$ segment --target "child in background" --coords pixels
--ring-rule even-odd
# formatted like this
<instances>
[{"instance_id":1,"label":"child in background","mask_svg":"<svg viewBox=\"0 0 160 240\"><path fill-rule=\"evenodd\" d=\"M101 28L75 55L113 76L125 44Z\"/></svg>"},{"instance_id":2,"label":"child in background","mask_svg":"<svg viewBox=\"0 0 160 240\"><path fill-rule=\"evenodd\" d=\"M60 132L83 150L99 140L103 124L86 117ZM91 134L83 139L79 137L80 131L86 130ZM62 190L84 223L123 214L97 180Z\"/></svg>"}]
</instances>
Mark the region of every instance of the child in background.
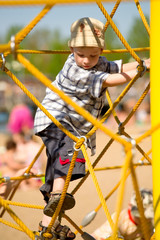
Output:
<instances>
[{"instance_id":1,"label":"child in background","mask_svg":"<svg viewBox=\"0 0 160 240\"><path fill-rule=\"evenodd\" d=\"M11 178L12 177L17 177L23 175L27 169L30 163L33 159L36 153L37 150L37 153L40 147L40 146L35 143L36 144L30 142L30 143L23 144L21 152L20 150L19 152L18 145L12 138L9 138L6 142L4 149L2 153L0 153L0 169L1 177ZM22 181L19 187L22 190L34 189L39 188L42 183L39 178L30 178L32 179L27 179ZM18 181L14 180L10 180L5 183L0 184L0 196L1 196L6 199L9 195L11 191L18 183ZM39 163L38 163L31 169L30 173L33 174L38 174L39 167ZM32 150L32 154L30 154L31 150L31 143L32 145L32 149L34 146L34 153ZM22 155L22 151L23 149L23 153Z\"/></svg>"},{"instance_id":2,"label":"child in background","mask_svg":"<svg viewBox=\"0 0 160 240\"><path fill-rule=\"evenodd\" d=\"M118 229L119 233L123 238L125 240L133 240L137 239L142 240L144 239L142 228L142 225L138 208L136 200L136 196L135 192L134 192L131 197L128 207L128 208L123 209L120 214L118 222ZM144 215L146 219L148 224L148 230L147 228L149 240L153 234L154 230L154 226L153 222L154 218L153 201L153 198L152 191L149 189L144 188L140 190L140 193L144 210ZM104 223L98 228L93 232L92 236L97 240L104 240L108 238L112 235L112 230L108 221ZM111 217L114 223L116 220L116 212L114 212Z\"/></svg>"},{"instance_id":3,"label":"child in background","mask_svg":"<svg viewBox=\"0 0 160 240\"><path fill-rule=\"evenodd\" d=\"M71 52L63 67L52 84L56 87L61 90L80 106L89 112L96 118L98 118L100 114L106 98L105 94L106 88L123 84L129 82L132 78L136 76L138 63L136 62L122 64L122 60L114 61L108 61L104 56L100 56L105 46L105 40L104 35L105 31L105 27L103 23L96 19L85 17L74 22L71 27L71 37L68 44L71 50ZM41 137L45 145L48 159L47 164L45 178L45 183L40 189L44 197L46 204L42 221L40 224L40 231L44 232L50 222L51 218L54 213L60 199L63 190L71 159L74 151L73 146L73 141L63 132L38 108L35 117L34 127L35 129L35 134ZM45 97L41 104L49 111L49 113L54 117L66 128L73 134L78 137L86 135L92 128L92 124L77 113L74 109L61 99L58 95L47 88ZM83 177L85 174L85 160L81 151L79 151L73 172L71 180L74 180ZM64 211L72 208L75 204L75 198L67 192L61 211ZM60 238L64 228L61 224L56 221L52 231L53 236ZM95 141L95 134L93 134L87 143L91 151L92 155L95 154L95 150L96 146ZM75 239L75 234L68 228L65 235L66 239ZM145 60L145 65L150 69L150 59ZM38 239L42 239L40 236Z\"/></svg>"},{"instance_id":4,"label":"child in background","mask_svg":"<svg viewBox=\"0 0 160 240\"><path fill-rule=\"evenodd\" d=\"M31 110L30 109L27 105L23 104L19 104L15 106L14 106L11 111L9 118L8 124L7 127L10 132L14 135L18 134L21 132L25 133L25 136L28 137L32 134L32 132L34 125L34 121Z\"/></svg>"}]
</instances>

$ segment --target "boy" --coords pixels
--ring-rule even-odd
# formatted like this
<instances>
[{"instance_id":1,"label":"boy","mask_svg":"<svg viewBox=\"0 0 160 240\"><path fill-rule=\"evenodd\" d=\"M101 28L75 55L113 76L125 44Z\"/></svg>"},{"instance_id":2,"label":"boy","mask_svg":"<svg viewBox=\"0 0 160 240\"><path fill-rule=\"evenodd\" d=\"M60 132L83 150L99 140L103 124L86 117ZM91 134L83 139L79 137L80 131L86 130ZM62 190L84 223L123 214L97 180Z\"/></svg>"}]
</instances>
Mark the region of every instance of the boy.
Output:
<instances>
[{"instance_id":1,"label":"boy","mask_svg":"<svg viewBox=\"0 0 160 240\"><path fill-rule=\"evenodd\" d=\"M98 118L105 101L105 91L107 87L123 84L130 81L137 73L136 68L138 64L137 62L129 63L122 65L122 61L109 62L105 57L100 56L105 46L104 34L105 30L104 24L98 20L91 18L82 18L73 23L71 27L71 38L68 44L71 50L71 53L65 63L63 68L57 76L55 81L52 84L61 90L80 106L89 112L95 117ZM40 189L47 204L44 209L44 214L42 222L42 226L47 227L50 221L50 218L55 211L63 189L70 162L74 151L73 148L73 141L54 125L50 119L38 108L35 118L35 133L41 137L46 146L47 156L48 158L45 177L45 183ZM67 105L60 97L49 89L47 89L45 97L42 104L50 113L53 116L73 134L77 136L84 136L94 127L75 111L72 107ZM81 151L79 151L75 166L73 171L71 180L77 179L85 175L85 160ZM75 202L74 197L67 193L62 207L62 211L73 208ZM92 156L95 152L95 135L94 133L87 143L91 150ZM74 234L69 230L67 237L74 238ZM145 61L147 68L150 68L150 61L149 59Z\"/></svg>"}]
</instances>

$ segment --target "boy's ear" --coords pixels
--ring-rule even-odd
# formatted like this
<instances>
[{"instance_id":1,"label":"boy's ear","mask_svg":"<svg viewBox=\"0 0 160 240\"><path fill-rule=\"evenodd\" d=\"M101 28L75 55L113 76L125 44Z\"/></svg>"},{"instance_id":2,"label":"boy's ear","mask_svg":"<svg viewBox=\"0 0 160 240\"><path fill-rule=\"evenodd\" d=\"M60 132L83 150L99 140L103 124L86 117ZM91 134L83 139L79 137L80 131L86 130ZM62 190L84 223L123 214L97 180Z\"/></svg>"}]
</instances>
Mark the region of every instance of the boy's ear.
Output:
<instances>
[{"instance_id":1,"label":"boy's ear","mask_svg":"<svg viewBox=\"0 0 160 240\"><path fill-rule=\"evenodd\" d=\"M70 47L71 53L73 53L73 47Z\"/></svg>"},{"instance_id":2,"label":"boy's ear","mask_svg":"<svg viewBox=\"0 0 160 240\"><path fill-rule=\"evenodd\" d=\"M103 48L101 48L101 53L100 54L104 53L103 52Z\"/></svg>"}]
</instances>

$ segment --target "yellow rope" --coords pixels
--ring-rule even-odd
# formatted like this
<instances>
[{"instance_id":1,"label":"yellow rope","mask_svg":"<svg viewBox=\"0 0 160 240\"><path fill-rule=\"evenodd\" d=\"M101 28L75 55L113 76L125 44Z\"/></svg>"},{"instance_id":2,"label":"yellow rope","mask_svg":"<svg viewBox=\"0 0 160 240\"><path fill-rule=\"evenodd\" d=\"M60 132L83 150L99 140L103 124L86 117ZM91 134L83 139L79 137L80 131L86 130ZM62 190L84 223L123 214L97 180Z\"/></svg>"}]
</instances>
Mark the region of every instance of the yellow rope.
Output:
<instances>
[{"instance_id":1,"label":"yellow rope","mask_svg":"<svg viewBox=\"0 0 160 240\"><path fill-rule=\"evenodd\" d=\"M97 158L94 162L92 166L94 168L98 163L101 159L103 155L104 155L107 150L111 145L113 143L113 139L111 139L107 145L106 143L106 145ZM86 174L80 181L74 189L73 188L72 194L75 194L77 191L86 180L88 177L90 173L89 170Z\"/></svg>"},{"instance_id":2,"label":"yellow rope","mask_svg":"<svg viewBox=\"0 0 160 240\"><path fill-rule=\"evenodd\" d=\"M6 43L8 44L0 44L0 52L2 53L6 52L10 52L11 51L10 47L10 43Z\"/></svg>"},{"instance_id":3,"label":"yellow rope","mask_svg":"<svg viewBox=\"0 0 160 240\"><path fill-rule=\"evenodd\" d=\"M127 49L128 49L130 53L136 61L140 63L141 65L141 60L136 54L127 42L118 29L114 23L112 19L107 12L103 6L100 0L96 0L96 2L99 7L106 18L109 22L111 26L117 35L118 37L126 48Z\"/></svg>"},{"instance_id":4,"label":"yellow rope","mask_svg":"<svg viewBox=\"0 0 160 240\"><path fill-rule=\"evenodd\" d=\"M64 128L62 124L61 124L46 110L40 103L28 90L16 77L14 74L12 74L5 66L5 72L6 72L8 76L10 76L13 80L25 93L44 113L45 111L45 113L55 124L56 125L71 138L75 141L76 141L79 139L72 134L66 129ZM44 76L43 74L42 78Z\"/></svg>"},{"instance_id":5,"label":"yellow rope","mask_svg":"<svg viewBox=\"0 0 160 240\"><path fill-rule=\"evenodd\" d=\"M42 209L45 207L43 206L36 205L32 204L22 203L6 200L5 199L6 204L14 206L23 207L27 208Z\"/></svg>"},{"instance_id":6,"label":"yellow rope","mask_svg":"<svg viewBox=\"0 0 160 240\"><path fill-rule=\"evenodd\" d=\"M112 103L108 89L106 90L106 94L107 98L110 108L113 108L112 109L112 113L116 121L119 126L119 130L121 133L122 135L122 130L124 135L124 130L123 130L125 125L128 123L132 116L133 116L140 105L149 91L150 89L150 84L148 84L148 85L138 101L136 105L135 105L130 113L123 122L119 122L121 121L119 120L117 115L114 109L114 108L111 107L113 106L113 103Z\"/></svg>"},{"instance_id":7,"label":"yellow rope","mask_svg":"<svg viewBox=\"0 0 160 240\"><path fill-rule=\"evenodd\" d=\"M122 124L122 126L126 125L126 124L131 118L135 113L138 108L144 99L145 97L148 93L150 89L150 84L148 84L146 88L140 98L136 104L133 108L131 112L127 117Z\"/></svg>"},{"instance_id":8,"label":"yellow rope","mask_svg":"<svg viewBox=\"0 0 160 240\"><path fill-rule=\"evenodd\" d=\"M151 136L152 132L153 133L160 128L160 124L156 124L158 125L154 126L147 131L135 140L137 141L135 142L139 143L140 142L145 138L149 136Z\"/></svg>"},{"instance_id":9,"label":"yellow rope","mask_svg":"<svg viewBox=\"0 0 160 240\"><path fill-rule=\"evenodd\" d=\"M69 216L68 217L65 213L63 216L71 225L72 223L72 227L73 225L77 231L78 231L82 236L83 232L80 227L76 226L78 225L74 223L76 222L72 221L71 217L70 219Z\"/></svg>"},{"instance_id":10,"label":"yellow rope","mask_svg":"<svg viewBox=\"0 0 160 240\"><path fill-rule=\"evenodd\" d=\"M77 159L78 151L75 151L72 158L68 172L63 190L60 200L56 209L55 213L54 213L50 223L47 230L47 233L50 232L51 229L53 224L54 224L55 221L57 216L58 216L59 213L66 195L70 180L72 175L73 169L74 168L76 159ZM44 236L46 236L45 234Z\"/></svg>"},{"instance_id":11,"label":"yellow rope","mask_svg":"<svg viewBox=\"0 0 160 240\"><path fill-rule=\"evenodd\" d=\"M104 167L94 168L94 171L100 171L111 170L120 169L124 166L122 165L120 165L118 166ZM144 165L147 166L151 166L151 163L143 163L143 166L142 163L134 163L134 167L135 166L143 167ZM86 169L86 173L87 172L90 170ZM145 158L144 155L143 158Z\"/></svg>"},{"instance_id":12,"label":"yellow rope","mask_svg":"<svg viewBox=\"0 0 160 240\"><path fill-rule=\"evenodd\" d=\"M134 188L136 193L136 197L138 209L141 217L140 218L142 232L144 236L145 239L148 240L149 240L150 236L149 238L150 227L149 224L146 219L144 215L144 210L141 197L139 192L139 188L138 183L136 177L135 171L133 167L133 166L132 162L130 166L131 167L131 171L132 175L131 173Z\"/></svg>"},{"instance_id":13,"label":"yellow rope","mask_svg":"<svg viewBox=\"0 0 160 240\"><path fill-rule=\"evenodd\" d=\"M155 233L154 233L151 238L151 240L155 240Z\"/></svg>"},{"instance_id":14,"label":"yellow rope","mask_svg":"<svg viewBox=\"0 0 160 240\"><path fill-rule=\"evenodd\" d=\"M29 54L69 54L72 52L69 50L38 50L22 49L16 49L16 53ZM103 50L103 54L122 53L127 53L130 51L126 49L113 49L111 50ZM6 51L6 53L9 49L10 51L10 44L6 44L2 45L0 43L0 52L2 52L2 53ZM136 52L140 52L149 51L150 49L150 47L145 47L141 48L134 48L132 49Z\"/></svg>"},{"instance_id":15,"label":"yellow rope","mask_svg":"<svg viewBox=\"0 0 160 240\"><path fill-rule=\"evenodd\" d=\"M31 22L14 36L13 42L11 41L6 45L4 45L0 46L0 51L4 52L5 49L5 56L6 56L11 53L15 55L19 46L20 42L25 38L36 25L48 12L52 7L51 5L47 5ZM12 43L12 47L11 45Z\"/></svg>"},{"instance_id":16,"label":"yellow rope","mask_svg":"<svg viewBox=\"0 0 160 240\"><path fill-rule=\"evenodd\" d=\"M121 182L121 179L113 188L108 194L105 198L105 201L107 201L118 188ZM139 163L140 164L133 164L133 166L135 169L139 166L144 166L151 165L147 163L143 163L143 165ZM99 211L102 206L101 202L94 210L96 213ZM126 180L129 175L130 175L131 171L130 169L129 169L126 175ZM151 152L151 151L150 149L147 153L148 156ZM144 159L144 158L143 156L141 159L142 163ZM80 226L81 230L83 227L81 224ZM107 170L111 168L106 168ZM122 166L119 167L122 168ZM93 170L96 171L96 169ZM113 168L114 170L114 167Z\"/></svg>"},{"instance_id":17,"label":"yellow rope","mask_svg":"<svg viewBox=\"0 0 160 240\"><path fill-rule=\"evenodd\" d=\"M141 154L151 163L152 163L151 159L150 158L143 150L136 142L136 147ZM122 133L127 137L131 139L130 134L129 136L126 132Z\"/></svg>"},{"instance_id":18,"label":"yellow rope","mask_svg":"<svg viewBox=\"0 0 160 240\"><path fill-rule=\"evenodd\" d=\"M48 87L57 94L67 103L70 105L81 115L88 121L99 128L103 131L108 135L112 137L117 141L124 145L128 143L123 139L119 137L119 136L115 134L103 125L102 126L101 122L96 119L88 112L74 102L66 95L61 91L51 84L51 81L37 69L28 61L23 57L21 56L23 55L18 54L17 57L18 61L25 65L26 68L36 77L46 86ZM32 98L31 98L31 94L27 94L31 99L33 101L35 101L36 104L54 123L71 138L75 141L77 141L77 138L75 137L65 129L65 132L64 129L57 120L50 115L41 105L39 102L32 99L35 99L33 95L32 94ZM138 73L137 76L138 77L140 73ZM88 134L86 136L88 139Z\"/></svg>"},{"instance_id":19,"label":"yellow rope","mask_svg":"<svg viewBox=\"0 0 160 240\"><path fill-rule=\"evenodd\" d=\"M129 135L124 132L124 129L122 133L122 130L126 124L130 119L138 108L139 106L142 102L149 91L150 89L150 84L148 84L148 85L140 98L137 103L134 107L133 109L126 119L122 124L121 122L120 128L121 134L124 133L122 134L128 137L130 137ZM145 152L137 145L136 144L137 149L145 156L147 160L151 163L151 160L147 154L145 154ZM112 104L110 96L108 91L107 89L106 93L109 105L110 105L111 108L113 104ZM114 109L112 110L113 116L114 116L117 123L120 124L120 122L118 118Z\"/></svg>"},{"instance_id":20,"label":"yellow rope","mask_svg":"<svg viewBox=\"0 0 160 240\"><path fill-rule=\"evenodd\" d=\"M44 144L42 144L42 145L35 157L31 163L26 170L23 176L14 178L15 177L9 179L12 180L19 180L19 182L18 182L13 190L11 190L9 198L9 200L13 200L11 199L13 198L15 193L19 186L22 180L27 179L33 177L33 175L28 175L30 171L36 160L37 160L44 148ZM5 208L0 215L1 218L5 212ZM3 183L5 179L3 177L1 180L0 178L0 184L2 181ZM42 175L34 175L34 177L42 177ZM25 173L27 174L25 177Z\"/></svg>"},{"instance_id":21,"label":"yellow rope","mask_svg":"<svg viewBox=\"0 0 160 240\"><path fill-rule=\"evenodd\" d=\"M138 74L130 81L126 87L121 93L119 97L117 98L113 104L109 109L104 115L100 121L102 123L107 119L112 112L112 111L118 104L129 90L136 81L140 76L140 73L136 73ZM86 137L88 138L97 130L97 126L95 125L91 130L91 131L87 133ZM114 136L113 138L115 139Z\"/></svg>"},{"instance_id":22,"label":"yellow rope","mask_svg":"<svg viewBox=\"0 0 160 240\"><path fill-rule=\"evenodd\" d=\"M90 173L96 189L101 202L103 208L105 213L110 225L112 230L114 229L114 224L108 209L104 198L101 190L96 177L92 166L90 161L89 160L87 153L84 146L82 146L84 157L85 159Z\"/></svg>"},{"instance_id":23,"label":"yellow rope","mask_svg":"<svg viewBox=\"0 0 160 240\"><path fill-rule=\"evenodd\" d=\"M120 184L120 180L115 186L105 198L106 202L109 198L110 197L111 197L113 193L117 190ZM95 212L99 212L97 211L102 207L101 202L95 210ZM139 167L137 166L142 166L142 164L133 164L134 168ZM128 173L126 174L126 178L130 175L131 171L132 170L128 170ZM151 164L144 163L143 167L144 166L149 165ZM147 152L147 154L148 156L151 152L151 150ZM141 160L142 162L144 159L144 157L142 157ZM95 172L95 169L94 170Z\"/></svg>"},{"instance_id":24,"label":"yellow rope","mask_svg":"<svg viewBox=\"0 0 160 240\"><path fill-rule=\"evenodd\" d=\"M139 0L135 0L136 5L142 20L145 27L147 31L149 36L150 36L150 29L145 17L139 2Z\"/></svg>"},{"instance_id":25,"label":"yellow rope","mask_svg":"<svg viewBox=\"0 0 160 240\"><path fill-rule=\"evenodd\" d=\"M80 0L82 1L76 0L67 0L68 1L64 0L1 0L0 3L0 5L12 6L17 5L39 5L50 4L52 5L57 3L58 4L65 4L66 6L66 3L68 4L75 3L82 3L80 4L89 3L95 3L95 0ZM111 2L111 0L102 0L105 2Z\"/></svg>"},{"instance_id":26,"label":"yellow rope","mask_svg":"<svg viewBox=\"0 0 160 240\"><path fill-rule=\"evenodd\" d=\"M110 16L112 19L117 9L118 8L121 1L122 0L117 0L117 1L110 15ZM106 30L109 25L109 21L107 21L105 25L105 32Z\"/></svg>"},{"instance_id":27,"label":"yellow rope","mask_svg":"<svg viewBox=\"0 0 160 240\"><path fill-rule=\"evenodd\" d=\"M106 95L108 103L111 109L113 106L113 104L111 100L110 94L107 88L106 93ZM117 116L116 113L115 109L113 107L112 112L112 113L117 123L120 124L120 121Z\"/></svg>"},{"instance_id":28,"label":"yellow rope","mask_svg":"<svg viewBox=\"0 0 160 240\"><path fill-rule=\"evenodd\" d=\"M24 180L32 178L40 178L44 176L44 174L33 174L29 173L27 174L29 175L25 175L25 173L28 173L26 171L24 174L24 175L15 177L10 177L10 181L14 180L12 181L20 180ZM0 180L0 184L3 183L7 182L6 181L6 178L5 177L1 177Z\"/></svg>"},{"instance_id":29,"label":"yellow rope","mask_svg":"<svg viewBox=\"0 0 160 240\"><path fill-rule=\"evenodd\" d=\"M5 200L3 200L0 196L0 205L4 207L5 207L5 208L9 214L13 219L22 229L32 240L34 240L34 235L24 224L12 210L6 203Z\"/></svg>"},{"instance_id":30,"label":"yellow rope","mask_svg":"<svg viewBox=\"0 0 160 240\"><path fill-rule=\"evenodd\" d=\"M42 144L38 152L31 163L30 164L25 172L25 173L29 173L31 169L39 157L43 150L45 146L46 145Z\"/></svg>"},{"instance_id":31,"label":"yellow rope","mask_svg":"<svg viewBox=\"0 0 160 240\"><path fill-rule=\"evenodd\" d=\"M125 184L125 180L127 175L127 171L128 169L133 156L132 153L132 148L130 151L129 147L127 150L126 148L126 157L123 168L122 167L121 178L119 189L117 200L116 213L115 225L113 230L113 234L111 239L115 240L114 239L116 238L118 226L118 221L120 213L122 206L122 202L124 194Z\"/></svg>"},{"instance_id":32,"label":"yellow rope","mask_svg":"<svg viewBox=\"0 0 160 240\"><path fill-rule=\"evenodd\" d=\"M23 40L36 25L51 9L54 6L50 5L46 5L48 6L45 6L43 10L29 23L31 24L29 24L24 28L17 34L16 34L15 38L15 42L18 44Z\"/></svg>"},{"instance_id":33,"label":"yellow rope","mask_svg":"<svg viewBox=\"0 0 160 240\"><path fill-rule=\"evenodd\" d=\"M23 232L23 231L20 227L15 224L12 223L0 218L0 222L10 227Z\"/></svg>"},{"instance_id":34,"label":"yellow rope","mask_svg":"<svg viewBox=\"0 0 160 240\"><path fill-rule=\"evenodd\" d=\"M103 53L124 53L129 52L136 61L140 63L139 71L137 74L121 93L114 103L112 103L108 90L106 93L110 108L104 115L100 121L96 119L90 114L76 104L61 91L57 89L52 85L50 80L45 76L19 53L38 54L69 54L71 51L63 50L24 50L18 49L20 43L31 31L36 25L50 10L54 4L66 4L66 1L62 0L43 0L22 0L10 0L4 1L0 1L0 5L20 5L41 4L46 5L42 11L23 29L15 35L14 46L12 49L10 40L9 43L0 45L0 52L4 54L5 58L9 54L17 54L17 60L21 63L38 79L47 87L58 94L66 103L70 105L81 115L88 121L93 124L93 129L84 137L89 138L98 128L100 129L111 138L92 165L86 151L84 143L84 138L79 139L73 135L58 122L40 103L15 76L4 66L2 58L0 56L0 67L2 66L4 71L43 112L67 135L74 141L76 142L75 149L81 149L86 160L88 168L86 175L76 186L72 192L73 196L76 192L85 181L89 175L91 175L101 203L95 210L97 212L100 208L102 206L113 231L113 235L110 239L119 239L117 235L118 219L121 209L126 179L131 172L133 183L138 200L138 205L140 213L142 217L142 230L146 240L148 240L147 235L147 225L143 213L143 207L138 194L138 186L135 173L133 169L141 164L132 164L132 144L117 134L115 134L102 124L109 116L112 113L117 123L120 124L121 133L129 139L131 138L124 130L123 128L133 115L149 91L149 84L138 101L123 123L121 123L116 114L115 108L140 76L143 69L143 65L141 60L135 52L145 51L149 51L150 48L131 48L122 35L114 23L112 19L121 1L117 0L115 5L110 15L107 12L100 1L88 1L82 0L81 3L94 2L97 4L107 20L105 27L106 30L109 23L125 47L127 49L104 50ZM116 166L96 169L95 167L105 153L114 141L115 140L124 146L126 154L125 162L123 166ZM95 175L94 171L114 169L118 168L122 168L121 180L116 185L106 197L104 198ZM9 205L39 209L44 207L28 204L17 203L0 198L0 205L4 207L19 226L0 219L1 222L18 230L26 232L31 239L34 239L34 235L21 221L10 208ZM78 151L75 151L70 165L65 184L60 201L48 227L47 231L43 236L48 239L52 237L50 233L52 226L60 211L68 188ZM117 207L116 206L117 218L115 224L113 222L105 202L115 191L119 187ZM159 123L158 125L151 129L141 136L137 138L135 146L143 156L142 160L147 159L150 163L144 163L144 166L151 165L152 161L150 157L148 156L151 150L147 153L145 153L138 144L140 142L145 138L149 136L160 127ZM136 5L148 34L150 33L149 27L143 13L138 0L135 0ZM43 144L38 153L28 167L25 173L29 173L38 157L44 148ZM11 180L16 180L20 182L13 191L11 198L12 198L19 185L22 180L26 179L27 176L12 177ZM68 216L64 215L64 218L70 222L81 235L83 232ZM68 0L67 3L78 3L78 0ZM34 177L38 177L41 175L30 175L29 178ZM5 178L0 178L0 182L4 182Z\"/></svg>"}]
</instances>

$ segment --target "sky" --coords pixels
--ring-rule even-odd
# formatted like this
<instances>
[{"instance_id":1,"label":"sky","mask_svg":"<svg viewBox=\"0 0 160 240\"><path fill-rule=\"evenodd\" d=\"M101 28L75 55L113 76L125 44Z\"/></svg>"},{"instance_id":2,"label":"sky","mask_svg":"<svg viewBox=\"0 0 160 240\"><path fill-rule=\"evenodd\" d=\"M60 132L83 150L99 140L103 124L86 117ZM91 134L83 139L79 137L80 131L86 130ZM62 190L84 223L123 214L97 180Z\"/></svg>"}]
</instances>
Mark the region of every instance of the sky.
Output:
<instances>
[{"instance_id":1,"label":"sky","mask_svg":"<svg viewBox=\"0 0 160 240\"><path fill-rule=\"evenodd\" d=\"M96 18L105 23L105 18L98 6L93 3L89 4L85 4L55 5L50 12L48 12L45 16L36 26L34 30L44 28L52 31L58 29L60 30L61 36L65 38L69 37L71 24L76 20L83 17L91 17ZM0 7L0 39L3 39L3 37L11 26L16 26L18 25L23 27L29 24L37 15L43 8L43 6L22 6L24 7L16 6L11 6L13 7L7 6ZM115 14L113 19L117 25L120 31L125 38L127 35L127 33L130 29L133 23L135 18L139 16L137 8L133 0L132 2L122 2L119 6ZM145 15L150 15L150 1L143 1L140 3L143 11ZM110 14L115 3L111 3L105 2L103 4L108 13Z\"/></svg>"}]
</instances>

